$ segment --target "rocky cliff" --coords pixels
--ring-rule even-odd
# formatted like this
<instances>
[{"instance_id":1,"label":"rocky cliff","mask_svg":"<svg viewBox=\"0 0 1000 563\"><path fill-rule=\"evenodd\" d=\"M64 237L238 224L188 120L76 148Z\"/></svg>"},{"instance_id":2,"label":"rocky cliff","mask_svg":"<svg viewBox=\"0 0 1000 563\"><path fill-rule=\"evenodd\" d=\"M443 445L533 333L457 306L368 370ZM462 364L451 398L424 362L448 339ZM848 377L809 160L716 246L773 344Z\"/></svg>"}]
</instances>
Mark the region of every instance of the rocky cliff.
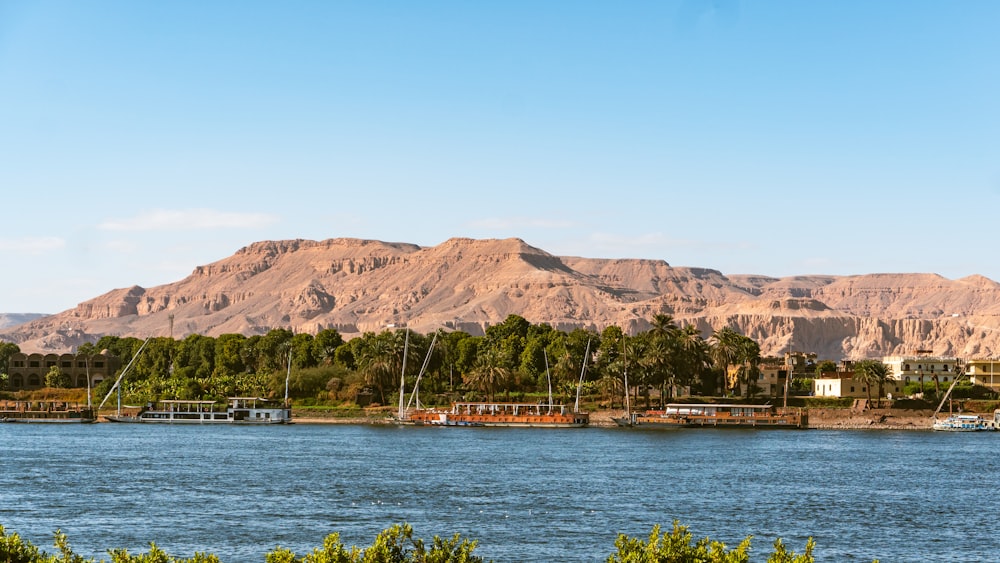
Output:
<instances>
[{"instance_id":1,"label":"rocky cliff","mask_svg":"<svg viewBox=\"0 0 1000 563\"><path fill-rule=\"evenodd\" d=\"M133 287L115 290L80 304L76 308L0 331L0 338L18 343L24 351L63 351L106 334L142 337L150 335L180 338L193 333L215 336L226 333L262 334L273 328L287 328L304 333L334 327L347 338L391 326L409 326L421 332L454 327L475 334L513 314L565 330L577 327L599 330L615 324L632 333L648 328L648 320L656 313L672 314L679 324L693 324L706 335L726 325L759 341L765 354L778 354L790 347L830 359L876 357L925 349L941 355L984 356L995 354L1000 345L1000 284L978 275L953 281L934 274L878 274L851 276L801 276L778 278L756 275L728 275L712 269L673 267L660 260L557 257L517 239L479 240L455 238L433 247L355 239L267 241L251 244L230 257L198 268L178 282L150 288Z\"/></svg>"}]
</instances>

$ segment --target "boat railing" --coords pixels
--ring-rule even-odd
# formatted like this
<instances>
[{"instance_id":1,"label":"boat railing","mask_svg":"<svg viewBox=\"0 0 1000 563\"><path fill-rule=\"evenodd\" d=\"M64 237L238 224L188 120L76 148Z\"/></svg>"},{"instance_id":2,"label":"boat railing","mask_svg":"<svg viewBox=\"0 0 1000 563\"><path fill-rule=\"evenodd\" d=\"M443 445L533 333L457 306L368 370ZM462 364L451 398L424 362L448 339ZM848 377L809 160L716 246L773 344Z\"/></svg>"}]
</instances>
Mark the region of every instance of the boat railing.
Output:
<instances>
[{"instance_id":1,"label":"boat railing","mask_svg":"<svg viewBox=\"0 0 1000 563\"><path fill-rule=\"evenodd\" d=\"M63 401L5 401L0 402L0 412L42 412L65 413L77 413L88 412L92 409L83 404Z\"/></svg>"}]
</instances>

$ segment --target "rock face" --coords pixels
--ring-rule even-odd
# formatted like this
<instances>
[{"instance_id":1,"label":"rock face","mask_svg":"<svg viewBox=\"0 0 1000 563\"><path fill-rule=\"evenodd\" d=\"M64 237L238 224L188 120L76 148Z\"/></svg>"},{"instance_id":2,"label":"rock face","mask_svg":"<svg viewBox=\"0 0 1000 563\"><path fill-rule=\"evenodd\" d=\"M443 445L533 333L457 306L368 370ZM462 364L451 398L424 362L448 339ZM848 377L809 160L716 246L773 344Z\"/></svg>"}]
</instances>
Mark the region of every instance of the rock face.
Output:
<instances>
[{"instance_id":1,"label":"rock face","mask_svg":"<svg viewBox=\"0 0 1000 563\"><path fill-rule=\"evenodd\" d=\"M111 291L64 312L38 319L0 332L1 339L18 343L24 351L63 351L106 334L141 337L264 333L276 327L312 333L329 327L348 338L390 326L409 326L420 332L457 328L475 334L513 314L563 330L579 328L599 330L614 324L632 333L646 329L653 314L670 313L680 325L694 324L706 336L727 325L759 342L765 354L778 354L790 348L817 353L821 359L862 358L929 350L938 355L990 356L1000 349L1000 284L978 275L951 281L935 274L879 274L852 276L802 276L777 278L755 275L730 275L704 268L676 268L658 260L602 259L553 256L518 239L478 240L455 238L433 247L355 239L267 241L255 243L220 261L197 267L191 275L177 282L151 288L133 287Z\"/></svg>"}]
</instances>

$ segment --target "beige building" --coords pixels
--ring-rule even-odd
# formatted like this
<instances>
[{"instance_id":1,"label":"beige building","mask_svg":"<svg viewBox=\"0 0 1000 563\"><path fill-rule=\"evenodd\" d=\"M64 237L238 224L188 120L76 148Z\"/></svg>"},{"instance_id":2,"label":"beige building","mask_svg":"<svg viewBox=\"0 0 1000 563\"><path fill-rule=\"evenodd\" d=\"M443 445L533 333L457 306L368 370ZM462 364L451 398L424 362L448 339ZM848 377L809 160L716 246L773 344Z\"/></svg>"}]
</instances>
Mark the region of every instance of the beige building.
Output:
<instances>
[{"instance_id":1,"label":"beige building","mask_svg":"<svg viewBox=\"0 0 1000 563\"><path fill-rule=\"evenodd\" d=\"M67 376L71 387L84 388L88 385L87 379L89 374L91 388L114 375L120 367L120 359L105 352L89 356L72 354L48 354L19 352L11 356L8 367L8 389L14 391L39 389L45 387L45 379L51 368L57 366L61 373Z\"/></svg>"},{"instance_id":2,"label":"beige building","mask_svg":"<svg viewBox=\"0 0 1000 563\"><path fill-rule=\"evenodd\" d=\"M824 372L822 376L813 380L813 395L819 397L856 398L869 398L868 384L853 379L853 372ZM890 398L902 396L905 382L889 378L882 386L883 397ZM878 385L872 386L870 395L873 401L879 397Z\"/></svg>"},{"instance_id":3,"label":"beige building","mask_svg":"<svg viewBox=\"0 0 1000 563\"><path fill-rule=\"evenodd\" d=\"M924 354L916 354L912 355L892 356L883 357L882 361L890 370L889 378L901 381L905 384L910 383L926 383L936 381L941 384L950 384L957 376L961 375L960 364L958 358L952 357L933 356Z\"/></svg>"},{"instance_id":4,"label":"beige building","mask_svg":"<svg viewBox=\"0 0 1000 563\"><path fill-rule=\"evenodd\" d=\"M990 388L993 391L1000 391L1000 360L990 359L972 359L967 362L965 368L965 372L973 384Z\"/></svg>"}]
</instances>

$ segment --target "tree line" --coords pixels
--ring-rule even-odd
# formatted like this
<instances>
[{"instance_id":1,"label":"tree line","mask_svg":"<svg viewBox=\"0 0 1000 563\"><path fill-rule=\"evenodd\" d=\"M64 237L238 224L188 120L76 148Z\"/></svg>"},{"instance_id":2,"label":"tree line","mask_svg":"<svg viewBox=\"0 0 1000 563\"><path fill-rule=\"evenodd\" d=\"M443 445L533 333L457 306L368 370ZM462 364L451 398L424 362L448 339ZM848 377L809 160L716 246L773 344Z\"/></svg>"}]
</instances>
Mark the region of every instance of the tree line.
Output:
<instances>
[{"instance_id":1,"label":"tree line","mask_svg":"<svg viewBox=\"0 0 1000 563\"><path fill-rule=\"evenodd\" d=\"M458 330L423 334L401 328L365 333L346 342L335 329L323 329L314 335L276 328L263 335L225 334L215 337L192 334L180 340L158 336L145 341L134 337L106 336L78 347L77 354L91 354L105 350L121 359L122 367L132 364L122 381L123 394L130 402L147 402L162 399L195 399L247 395L281 397L287 385L291 398L311 400L352 400L361 393L382 405L392 404L403 373L409 390L423 368L420 387L425 402L446 396L494 400L499 396L521 398L550 392L559 400L570 401L581 383L587 396L620 405L625 399L625 376L636 403L655 388L661 403L683 388L699 395L753 394L763 360L758 343L726 326L705 338L694 325L679 326L669 314L653 315L647 330L628 336L619 326L610 326L599 332L581 329L565 332L512 315L476 336ZM18 346L7 343L0 344L0 365L4 366ZM108 378L94 390L98 397L109 391L115 378ZM57 386L58 378L45 378Z\"/></svg>"}]
</instances>

